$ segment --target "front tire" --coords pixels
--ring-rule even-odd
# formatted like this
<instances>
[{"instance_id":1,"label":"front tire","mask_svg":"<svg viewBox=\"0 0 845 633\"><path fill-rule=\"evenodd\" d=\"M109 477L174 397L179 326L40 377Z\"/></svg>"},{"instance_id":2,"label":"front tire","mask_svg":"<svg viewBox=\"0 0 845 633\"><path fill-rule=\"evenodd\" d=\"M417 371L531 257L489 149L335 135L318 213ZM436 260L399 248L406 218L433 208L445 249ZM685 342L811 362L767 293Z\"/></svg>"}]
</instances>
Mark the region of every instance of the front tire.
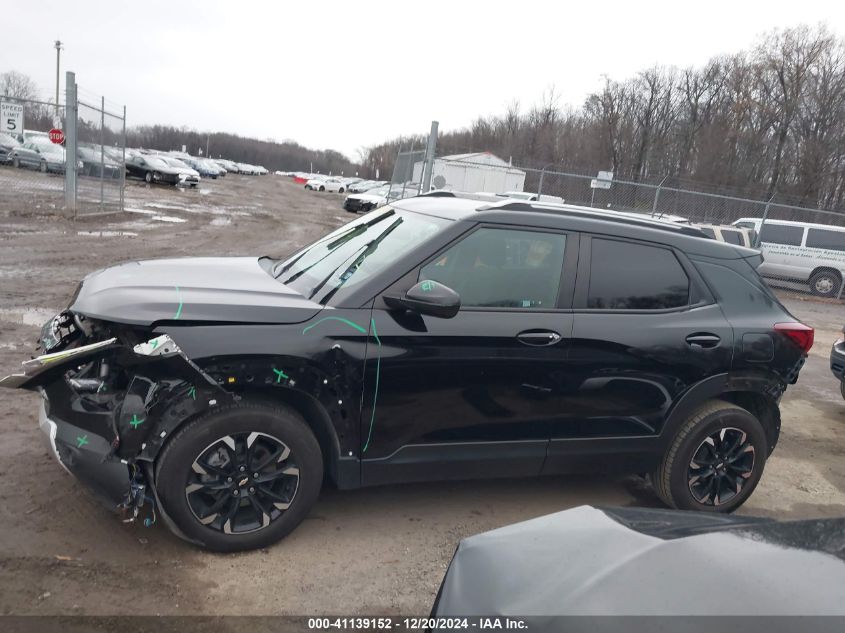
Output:
<instances>
[{"instance_id":1,"label":"front tire","mask_svg":"<svg viewBox=\"0 0 845 633\"><path fill-rule=\"evenodd\" d=\"M844 400L845 398L845 381L841 381L840 384L840 392Z\"/></svg>"},{"instance_id":2,"label":"front tire","mask_svg":"<svg viewBox=\"0 0 845 633\"><path fill-rule=\"evenodd\" d=\"M48 171L48 166L46 161L42 160L40 163L39 167L41 172L43 173L47 173Z\"/></svg>"},{"instance_id":3,"label":"front tire","mask_svg":"<svg viewBox=\"0 0 845 633\"><path fill-rule=\"evenodd\" d=\"M20 168L20 161L18 157L17 156L13 158L12 163L14 168Z\"/></svg>"},{"instance_id":4,"label":"front tire","mask_svg":"<svg viewBox=\"0 0 845 633\"><path fill-rule=\"evenodd\" d=\"M319 189L320 192L324 192L325 190L325 186L320 186Z\"/></svg>"},{"instance_id":5,"label":"front tire","mask_svg":"<svg viewBox=\"0 0 845 633\"><path fill-rule=\"evenodd\" d=\"M153 176L152 172L148 171L145 174L144 179L147 184L151 184L153 180Z\"/></svg>"},{"instance_id":6,"label":"front tire","mask_svg":"<svg viewBox=\"0 0 845 633\"><path fill-rule=\"evenodd\" d=\"M761 478L768 452L766 434L759 420L745 409L722 400L711 400L702 404L678 430L661 465L651 478L655 491L665 504L676 509L728 513L734 511L748 499Z\"/></svg>"},{"instance_id":7,"label":"front tire","mask_svg":"<svg viewBox=\"0 0 845 633\"><path fill-rule=\"evenodd\" d=\"M155 481L157 492L166 512L186 537L212 550L229 552L265 547L283 538L303 520L317 499L323 478L323 463L319 444L301 416L290 408L258 403L242 402L210 412L191 422L177 432L166 446L157 463Z\"/></svg>"},{"instance_id":8,"label":"front tire","mask_svg":"<svg viewBox=\"0 0 845 633\"><path fill-rule=\"evenodd\" d=\"M842 279L836 272L824 270L817 273L810 278L810 290L815 295L823 297L832 297L838 295L840 289L842 285Z\"/></svg>"}]
</instances>

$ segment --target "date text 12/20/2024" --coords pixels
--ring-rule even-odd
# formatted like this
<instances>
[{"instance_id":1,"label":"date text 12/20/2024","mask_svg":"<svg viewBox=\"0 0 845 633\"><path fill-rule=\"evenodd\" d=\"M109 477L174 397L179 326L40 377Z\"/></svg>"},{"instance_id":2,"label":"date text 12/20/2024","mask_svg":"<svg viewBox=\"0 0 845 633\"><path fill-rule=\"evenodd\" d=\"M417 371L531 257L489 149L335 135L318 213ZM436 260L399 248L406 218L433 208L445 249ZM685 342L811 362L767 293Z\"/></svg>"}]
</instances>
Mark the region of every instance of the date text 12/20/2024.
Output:
<instances>
[{"instance_id":1,"label":"date text 12/20/2024","mask_svg":"<svg viewBox=\"0 0 845 633\"><path fill-rule=\"evenodd\" d=\"M471 618L455 617L444 618L348 617L322 618L308 618L308 629L319 631L342 630L518 630L528 629L525 619L504 617L482 617L476 616Z\"/></svg>"}]
</instances>

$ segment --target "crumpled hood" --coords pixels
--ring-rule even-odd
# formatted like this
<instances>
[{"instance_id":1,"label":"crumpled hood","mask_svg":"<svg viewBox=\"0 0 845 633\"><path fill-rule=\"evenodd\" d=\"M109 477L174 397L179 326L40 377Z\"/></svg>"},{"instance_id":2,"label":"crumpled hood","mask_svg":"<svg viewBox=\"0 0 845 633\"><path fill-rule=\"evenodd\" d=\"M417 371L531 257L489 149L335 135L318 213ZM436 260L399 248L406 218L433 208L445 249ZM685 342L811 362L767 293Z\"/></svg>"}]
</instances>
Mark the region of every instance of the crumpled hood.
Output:
<instances>
[{"instance_id":1,"label":"crumpled hood","mask_svg":"<svg viewBox=\"0 0 845 633\"><path fill-rule=\"evenodd\" d=\"M224 323L296 323L308 320L321 310L323 306L309 300L277 281L260 266L257 257L187 257L129 262L91 273L85 279L70 309L89 317L122 323L144 325L165 321L200 321Z\"/></svg>"}]
</instances>

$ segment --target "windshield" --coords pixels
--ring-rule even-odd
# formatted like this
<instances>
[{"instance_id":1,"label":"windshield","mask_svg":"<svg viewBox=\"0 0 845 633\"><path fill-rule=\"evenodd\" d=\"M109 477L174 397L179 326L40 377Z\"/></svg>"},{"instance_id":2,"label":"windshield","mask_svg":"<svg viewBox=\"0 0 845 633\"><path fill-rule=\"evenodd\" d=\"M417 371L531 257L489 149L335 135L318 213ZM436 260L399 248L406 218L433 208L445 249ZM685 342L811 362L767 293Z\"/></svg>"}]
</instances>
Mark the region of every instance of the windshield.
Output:
<instances>
[{"instance_id":1,"label":"windshield","mask_svg":"<svg viewBox=\"0 0 845 633\"><path fill-rule=\"evenodd\" d=\"M156 157L147 156L142 159L150 166L153 167L162 168L167 167L167 163L163 160Z\"/></svg>"},{"instance_id":2,"label":"windshield","mask_svg":"<svg viewBox=\"0 0 845 633\"><path fill-rule=\"evenodd\" d=\"M273 276L308 298L317 298L321 303L325 303L343 286L354 286L379 273L407 252L440 231L450 220L386 208L352 222L329 234L286 260L278 262L272 270Z\"/></svg>"}]
</instances>

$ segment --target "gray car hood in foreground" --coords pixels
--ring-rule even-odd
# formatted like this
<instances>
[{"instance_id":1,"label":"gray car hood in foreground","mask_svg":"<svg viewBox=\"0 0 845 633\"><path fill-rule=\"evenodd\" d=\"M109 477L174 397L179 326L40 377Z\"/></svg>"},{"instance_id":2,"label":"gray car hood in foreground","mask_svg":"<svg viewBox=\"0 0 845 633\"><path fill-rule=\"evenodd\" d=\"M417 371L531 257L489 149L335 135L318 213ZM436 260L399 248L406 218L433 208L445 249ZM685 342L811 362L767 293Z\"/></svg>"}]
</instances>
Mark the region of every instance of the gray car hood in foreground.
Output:
<instances>
[{"instance_id":1,"label":"gray car hood in foreground","mask_svg":"<svg viewBox=\"0 0 845 633\"><path fill-rule=\"evenodd\" d=\"M478 614L504 616L705 615L712 616L845 615L845 519L785 522L663 510L622 509L602 510L583 506L466 538L460 543L441 586L432 614L439 617Z\"/></svg>"},{"instance_id":2,"label":"gray car hood in foreground","mask_svg":"<svg viewBox=\"0 0 845 633\"><path fill-rule=\"evenodd\" d=\"M257 257L187 257L129 262L92 273L85 278L70 309L88 317L128 324L148 325L165 321L177 321L231 323L296 323L308 320L320 311L322 306L307 299L277 281L260 266Z\"/></svg>"}]
</instances>

